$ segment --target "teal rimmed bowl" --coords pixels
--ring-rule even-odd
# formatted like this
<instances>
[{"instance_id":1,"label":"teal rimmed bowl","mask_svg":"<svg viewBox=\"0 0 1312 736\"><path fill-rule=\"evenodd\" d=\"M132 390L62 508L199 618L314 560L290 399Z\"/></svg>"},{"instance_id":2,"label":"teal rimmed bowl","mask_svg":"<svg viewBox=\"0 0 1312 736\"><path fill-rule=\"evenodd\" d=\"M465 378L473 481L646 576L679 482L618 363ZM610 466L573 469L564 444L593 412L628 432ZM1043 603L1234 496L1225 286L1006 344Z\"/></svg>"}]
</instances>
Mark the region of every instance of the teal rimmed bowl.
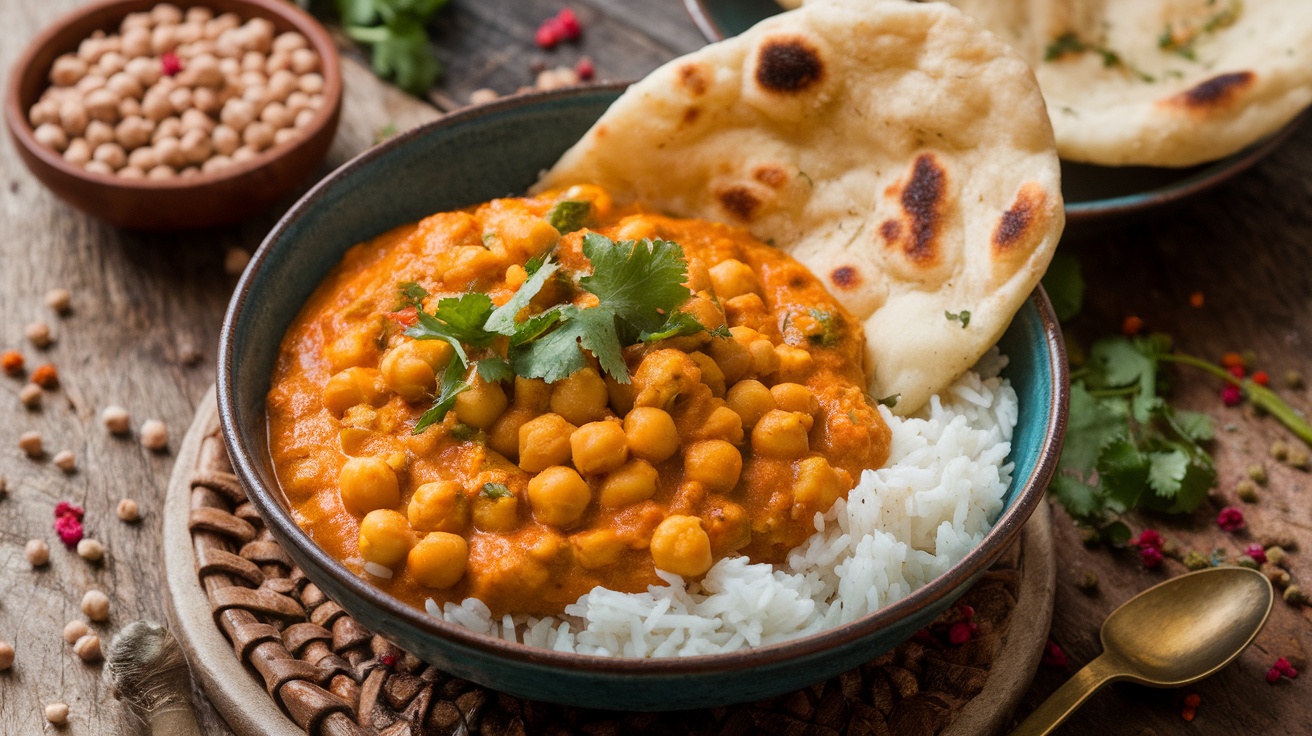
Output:
<instances>
[{"instance_id":1,"label":"teal rimmed bowl","mask_svg":"<svg viewBox=\"0 0 1312 736\"><path fill-rule=\"evenodd\" d=\"M386 230L432 214L523 191L592 125L624 88L620 84L515 97L448 116L365 152L324 179L292 207L266 238L237 287L223 325L219 358L218 392L222 430L235 470L272 533L308 577L362 624L449 673L517 696L587 707L627 710L674 710L756 700L807 686L871 660L930 623L978 578L1016 538L1043 496L1057 463L1066 422L1068 385L1064 344L1046 295L1038 288L1017 315L999 345L1012 361L1005 372L1018 394L1020 412L1011 455L1016 471L1001 515L982 543L949 571L906 598L853 623L785 643L730 654L662 659L609 659L550 651L507 642L444 623L379 591L321 550L292 519L271 467L266 430L265 399L282 335L307 298L349 247Z\"/></svg>"}]
</instances>

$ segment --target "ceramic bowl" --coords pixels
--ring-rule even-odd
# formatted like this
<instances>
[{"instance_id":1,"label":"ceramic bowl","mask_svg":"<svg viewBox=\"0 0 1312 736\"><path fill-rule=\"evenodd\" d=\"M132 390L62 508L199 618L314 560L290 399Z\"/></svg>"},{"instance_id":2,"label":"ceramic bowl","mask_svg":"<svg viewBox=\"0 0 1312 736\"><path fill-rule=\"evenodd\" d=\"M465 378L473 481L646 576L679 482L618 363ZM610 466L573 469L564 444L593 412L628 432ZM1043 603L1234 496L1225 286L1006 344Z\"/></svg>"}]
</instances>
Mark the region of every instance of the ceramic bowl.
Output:
<instances>
[{"instance_id":1,"label":"ceramic bowl","mask_svg":"<svg viewBox=\"0 0 1312 736\"><path fill-rule=\"evenodd\" d=\"M580 137L622 91L622 86L599 86L516 97L449 115L365 152L322 181L292 207L265 240L241 280L226 315L221 338L218 385L222 432L238 475L269 528L308 577L364 625L450 673L521 697L591 707L631 710L670 710L755 700L812 684L865 662L899 644L935 619L1012 543L1041 499L1058 460L1066 420L1067 381L1064 345L1048 300L1040 288L1022 307L1000 344L1012 361L1006 371L1019 395L1020 413L1010 458L1016 469L1003 512L986 539L951 570L904 599L856 622L794 641L731 654L661 659L608 659L542 650L493 638L443 623L379 591L321 550L293 520L271 468L266 439L265 399L281 338L306 299L350 245L431 214L523 191Z\"/></svg>"},{"instance_id":2,"label":"ceramic bowl","mask_svg":"<svg viewBox=\"0 0 1312 736\"><path fill-rule=\"evenodd\" d=\"M1140 166L1110 166L1062 161L1062 187L1068 232L1119 225L1184 202L1197 195L1221 185L1250 168L1278 148L1312 116L1310 109L1273 134L1236 153L1218 160L1183 168ZM760 21L785 11L776 0L683 0L687 11L702 34L712 42L740 34Z\"/></svg>"},{"instance_id":3,"label":"ceramic bowl","mask_svg":"<svg viewBox=\"0 0 1312 736\"><path fill-rule=\"evenodd\" d=\"M218 13L233 12L245 20L258 16L272 21L277 33L294 30L305 36L321 58L324 81L324 103L299 137L262 152L259 157L218 172L165 180L132 180L89 172L64 160L60 153L37 143L26 113L48 85L48 72L58 55L76 50L80 42L97 30L116 31L123 18L130 13L149 10L161 0L100 0L58 19L35 38L12 67L4 102L4 117L9 133L24 163L41 182L73 206L119 227L148 230L177 230L198 228L240 221L268 207L303 182L324 157L336 131L341 103L341 80L338 55L328 32L308 14L284 0L172 0L182 9L201 5Z\"/></svg>"}]
</instances>

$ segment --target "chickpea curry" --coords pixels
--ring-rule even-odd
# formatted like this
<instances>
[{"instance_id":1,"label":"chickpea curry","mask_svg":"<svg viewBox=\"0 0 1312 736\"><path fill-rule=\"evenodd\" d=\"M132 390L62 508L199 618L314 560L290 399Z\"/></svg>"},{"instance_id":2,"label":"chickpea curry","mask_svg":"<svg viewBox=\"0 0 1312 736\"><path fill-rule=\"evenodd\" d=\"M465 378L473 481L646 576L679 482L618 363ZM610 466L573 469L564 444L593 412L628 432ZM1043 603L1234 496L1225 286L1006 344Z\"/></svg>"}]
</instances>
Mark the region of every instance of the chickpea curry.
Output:
<instances>
[{"instance_id":1,"label":"chickpea curry","mask_svg":"<svg viewBox=\"0 0 1312 736\"><path fill-rule=\"evenodd\" d=\"M557 614L595 586L632 593L661 582L657 569L694 579L731 553L775 563L814 532L813 519L852 487L862 470L885 463L891 434L865 391L862 329L802 264L737 228L616 206L599 187L578 186L530 198L502 199L401 227L351 249L309 300L285 335L267 401L270 443L276 474L299 524L329 553L412 606L479 598L496 614Z\"/></svg>"}]
</instances>

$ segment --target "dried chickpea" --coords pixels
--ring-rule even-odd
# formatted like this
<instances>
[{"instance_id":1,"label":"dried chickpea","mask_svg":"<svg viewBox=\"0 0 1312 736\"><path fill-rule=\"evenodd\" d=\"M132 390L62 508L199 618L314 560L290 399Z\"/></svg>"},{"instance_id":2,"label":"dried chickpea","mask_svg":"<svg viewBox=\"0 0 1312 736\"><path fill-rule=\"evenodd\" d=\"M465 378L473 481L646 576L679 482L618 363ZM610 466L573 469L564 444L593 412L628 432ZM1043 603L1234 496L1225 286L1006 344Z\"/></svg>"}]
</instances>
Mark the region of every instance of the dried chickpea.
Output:
<instances>
[{"instance_id":1,"label":"dried chickpea","mask_svg":"<svg viewBox=\"0 0 1312 736\"><path fill-rule=\"evenodd\" d=\"M129 117L141 117L143 113L139 99L129 98L124 98L120 100L118 108L118 116L120 120Z\"/></svg>"},{"instance_id":2,"label":"dried chickpea","mask_svg":"<svg viewBox=\"0 0 1312 736\"><path fill-rule=\"evenodd\" d=\"M124 71L136 78L144 90L156 84L160 79L162 72L158 61L150 58L138 57L129 60Z\"/></svg>"},{"instance_id":3,"label":"dried chickpea","mask_svg":"<svg viewBox=\"0 0 1312 736\"><path fill-rule=\"evenodd\" d=\"M626 506L649 499L657 491L659 476L658 472L651 463L643 459L635 458L609 473L601 483L598 498L600 506L604 508L616 508Z\"/></svg>"},{"instance_id":4,"label":"dried chickpea","mask_svg":"<svg viewBox=\"0 0 1312 736\"><path fill-rule=\"evenodd\" d=\"M205 130L193 129L185 133L179 143L179 148L182 155L188 163L196 164L204 161L209 158L212 152L212 145L209 134Z\"/></svg>"},{"instance_id":5,"label":"dried chickpea","mask_svg":"<svg viewBox=\"0 0 1312 736\"><path fill-rule=\"evenodd\" d=\"M343 504L349 512L361 516L375 509L397 507L400 503L399 481L394 470L382 457L357 457L348 459L341 469L339 476L339 490Z\"/></svg>"},{"instance_id":6,"label":"dried chickpea","mask_svg":"<svg viewBox=\"0 0 1312 736\"><path fill-rule=\"evenodd\" d=\"M458 535L445 532L433 532L428 534L411 549L407 557L407 568L412 576L422 585L432 588L447 588L458 582L464 575L468 562L469 551L468 544L464 538Z\"/></svg>"},{"instance_id":7,"label":"dried chickpea","mask_svg":"<svg viewBox=\"0 0 1312 736\"><path fill-rule=\"evenodd\" d=\"M89 92L84 99L85 112L89 120L100 120L111 124L116 122L118 105L120 97L108 89L101 88Z\"/></svg>"},{"instance_id":8,"label":"dried chickpea","mask_svg":"<svg viewBox=\"0 0 1312 736\"><path fill-rule=\"evenodd\" d=\"M273 144L274 131L273 127L261 121L255 121L246 126L242 134L245 145L256 151L261 151Z\"/></svg>"},{"instance_id":9,"label":"dried chickpea","mask_svg":"<svg viewBox=\"0 0 1312 736\"><path fill-rule=\"evenodd\" d=\"M148 419L142 425L140 431L140 440L142 445L151 451L161 451L167 449L168 441L168 430L163 421L156 419Z\"/></svg>"},{"instance_id":10,"label":"dried chickpea","mask_svg":"<svg viewBox=\"0 0 1312 736\"><path fill-rule=\"evenodd\" d=\"M151 49L154 55L160 55L175 48L177 44L176 34L174 26L166 25L158 25L152 29L151 36Z\"/></svg>"},{"instance_id":11,"label":"dried chickpea","mask_svg":"<svg viewBox=\"0 0 1312 736\"><path fill-rule=\"evenodd\" d=\"M122 46L124 54L131 60L148 56L151 51L151 31L144 27L136 27L123 31L122 36Z\"/></svg>"},{"instance_id":12,"label":"dried chickpea","mask_svg":"<svg viewBox=\"0 0 1312 736\"><path fill-rule=\"evenodd\" d=\"M184 133L195 130L199 130L208 134L214 129L215 124L209 116L197 109L187 109L179 117L180 130Z\"/></svg>"},{"instance_id":13,"label":"dried chickpea","mask_svg":"<svg viewBox=\"0 0 1312 736\"><path fill-rule=\"evenodd\" d=\"M315 118L315 111L310 109L305 109L296 114L294 121L294 126L297 128L303 128L310 124Z\"/></svg>"},{"instance_id":14,"label":"dried chickpea","mask_svg":"<svg viewBox=\"0 0 1312 736\"><path fill-rule=\"evenodd\" d=\"M285 101L286 108L292 114L293 118L298 115L301 111L308 109L309 96L298 90L289 94ZM516 288L523 283L522 282L517 283L507 284ZM520 265L518 268L523 269Z\"/></svg>"},{"instance_id":15,"label":"dried chickpea","mask_svg":"<svg viewBox=\"0 0 1312 736\"><path fill-rule=\"evenodd\" d=\"M212 55L202 54L191 60L186 71L190 83L196 87L215 88L222 86L224 81L223 74L219 66L218 59Z\"/></svg>"},{"instance_id":16,"label":"dried chickpea","mask_svg":"<svg viewBox=\"0 0 1312 736\"><path fill-rule=\"evenodd\" d=\"M36 103L29 109L28 118L29 122L34 129L48 123L57 125L59 122L59 103L53 99L47 98L41 100Z\"/></svg>"},{"instance_id":17,"label":"dried chickpea","mask_svg":"<svg viewBox=\"0 0 1312 736\"><path fill-rule=\"evenodd\" d=\"M57 58L53 64L48 78L52 84L63 87L73 86L88 73L89 66L86 60L76 54L64 54Z\"/></svg>"},{"instance_id":18,"label":"dried chickpea","mask_svg":"<svg viewBox=\"0 0 1312 736\"><path fill-rule=\"evenodd\" d=\"M84 165L84 170L88 172L100 175L111 176L115 174L115 170L111 167L103 162L95 160L91 160Z\"/></svg>"},{"instance_id":19,"label":"dried chickpea","mask_svg":"<svg viewBox=\"0 0 1312 736\"><path fill-rule=\"evenodd\" d=\"M214 150L219 154L225 156L230 156L240 145L240 137L236 130L225 124L216 125L211 134L211 139Z\"/></svg>"},{"instance_id":20,"label":"dried chickpea","mask_svg":"<svg viewBox=\"0 0 1312 736\"><path fill-rule=\"evenodd\" d=\"M656 528L652 537L650 549L654 563L658 569L688 577L697 577L709 570L713 562L709 536L703 527L700 519L692 516L673 515L663 520Z\"/></svg>"},{"instance_id":21,"label":"dried chickpea","mask_svg":"<svg viewBox=\"0 0 1312 736\"><path fill-rule=\"evenodd\" d=\"M181 148L179 138L171 137L157 138L152 144L157 158L160 163L173 169L178 169L186 165L187 159Z\"/></svg>"},{"instance_id":22,"label":"dried chickpea","mask_svg":"<svg viewBox=\"0 0 1312 736\"><path fill-rule=\"evenodd\" d=\"M491 427L507 408L509 402L505 393L499 382L487 382L475 372L468 380L469 389L457 395L454 404L454 412L460 421L471 426L485 430Z\"/></svg>"},{"instance_id":23,"label":"dried chickpea","mask_svg":"<svg viewBox=\"0 0 1312 736\"><path fill-rule=\"evenodd\" d=\"M73 308L73 293L67 289L59 288L55 288L46 292L45 302L47 307L49 307L59 314L68 314Z\"/></svg>"},{"instance_id":24,"label":"dried chickpea","mask_svg":"<svg viewBox=\"0 0 1312 736\"><path fill-rule=\"evenodd\" d=\"M75 136L81 136L86 129L89 119L85 107L81 101L73 100L68 100L61 104L59 113L61 126L68 135Z\"/></svg>"},{"instance_id":25,"label":"dried chickpea","mask_svg":"<svg viewBox=\"0 0 1312 736\"><path fill-rule=\"evenodd\" d=\"M272 43L272 50L275 52L283 51L290 52L300 49L304 49L308 48L308 41L301 33L293 31L289 31L280 34L275 37Z\"/></svg>"},{"instance_id":26,"label":"dried chickpea","mask_svg":"<svg viewBox=\"0 0 1312 736\"><path fill-rule=\"evenodd\" d=\"M155 180L162 180L174 177L176 173L174 169L161 163L147 172L147 178Z\"/></svg>"},{"instance_id":27,"label":"dried chickpea","mask_svg":"<svg viewBox=\"0 0 1312 736\"><path fill-rule=\"evenodd\" d=\"M258 152L247 146L242 146L232 153L231 157L234 163L241 163L252 160L258 157Z\"/></svg>"},{"instance_id":28,"label":"dried chickpea","mask_svg":"<svg viewBox=\"0 0 1312 736\"><path fill-rule=\"evenodd\" d=\"M204 6L194 6L187 9L184 16L184 21L189 24L198 24L202 25L214 19L214 11Z\"/></svg>"},{"instance_id":29,"label":"dried chickpea","mask_svg":"<svg viewBox=\"0 0 1312 736\"><path fill-rule=\"evenodd\" d=\"M36 539L32 539L27 542L25 546L25 556L30 566L36 568L44 566L49 563L50 549L48 545L44 540Z\"/></svg>"},{"instance_id":30,"label":"dried chickpea","mask_svg":"<svg viewBox=\"0 0 1312 736\"><path fill-rule=\"evenodd\" d=\"M150 16L149 12L135 12L127 14L120 25L120 32L125 33L132 29L141 28L149 30L154 25L154 21Z\"/></svg>"},{"instance_id":31,"label":"dried chickpea","mask_svg":"<svg viewBox=\"0 0 1312 736\"><path fill-rule=\"evenodd\" d=\"M142 102L142 114L147 118L157 123L161 123L173 115L173 107L168 98L168 93L156 88L152 88L145 93ZM161 135L157 128L156 135Z\"/></svg>"},{"instance_id":32,"label":"dried chickpea","mask_svg":"<svg viewBox=\"0 0 1312 736\"><path fill-rule=\"evenodd\" d=\"M108 88L108 82L114 75L122 72L126 65L127 60L121 53L111 50L102 55L96 66L96 72L107 79L106 85Z\"/></svg>"},{"instance_id":33,"label":"dried chickpea","mask_svg":"<svg viewBox=\"0 0 1312 736\"><path fill-rule=\"evenodd\" d=\"M73 645L73 651L84 663L94 663L100 661L102 657L101 643L99 637L95 634L89 633L79 638Z\"/></svg>"},{"instance_id":34,"label":"dried chickpea","mask_svg":"<svg viewBox=\"0 0 1312 736\"><path fill-rule=\"evenodd\" d=\"M283 128L275 131L274 138L274 145L280 145L296 139L300 137L300 133L292 128Z\"/></svg>"},{"instance_id":35,"label":"dried chickpea","mask_svg":"<svg viewBox=\"0 0 1312 736\"><path fill-rule=\"evenodd\" d=\"M138 502L132 499L124 498L117 505L116 512L119 519L127 523L132 523L140 520L140 508Z\"/></svg>"},{"instance_id":36,"label":"dried chickpea","mask_svg":"<svg viewBox=\"0 0 1312 736\"><path fill-rule=\"evenodd\" d=\"M461 485L452 481L436 481L421 485L415 491L407 507L407 516L411 527L420 532L442 531L456 533L463 531L470 521L470 504Z\"/></svg>"},{"instance_id":37,"label":"dried chickpea","mask_svg":"<svg viewBox=\"0 0 1312 736\"><path fill-rule=\"evenodd\" d=\"M141 82L133 75L124 71L118 71L108 78L106 88L119 97L120 101L127 98L140 98L144 92Z\"/></svg>"},{"instance_id":38,"label":"dried chickpea","mask_svg":"<svg viewBox=\"0 0 1312 736\"><path fill-rule=\"evenodd\" d=\"M292 71L299 75L309 74L315 72L319 69L319 55L311 49L305 48L293 50L291 56L291 67Z\"/></svg>"},{"instance_id":39,"label":"dried chickpea","mask_svg":"<svg viewBox=\"0 0 1312 736\"><path fill-rule=\"evenodd\" d=\"M176 25L182 22L184 17L182 10L178 6L168 3L159 3L152 8L149 12L151 19L155 24L168 25Z\"/></svg>"},{"instance_id":40,"label":"dried chickpea","mask_svg":"<svg viewBox=\"0 0 1312 736\"><path fill-rule=\"evenodd\" d=\"M69 143L68 135L62 127L53 123L45 123L38 126L34 132L34 136L38 143L61 153L67 150Z\"/></svg>"},{"instance_id":41,"label":"dried chickpea","mask_svg":"<svg viewBox=\"0 0 1312 736\"><path fill-rule=\"evenodd\" d=\"M159 165L158 155L153 147L147 146L141 146L131 151L128 155L128 166L142 171L149 172Z\"/></svg>"},{"instance_id":42,"label":"dried chickpea","mask_svg":"<svg viewBox=\"0 0 1312 736\"><path fill-rule=\"evenodd\" d=\"M84 137L93 150L98 148L104 144L114 142L116 139L115 128L107 123L99 120L92 120L87 127Z\"/></svg>"},{"instance_id":43,"label":"dried chickpea","mask_svg":"<svg viewBox=\"0 0 1312 736\"><path fill-rule=\"evenodd\" d=\"M63 630L62 635L65 642L71 645L75 643L84 636L90 633L90 629L86 623L78 618L67 623Z\"/></svg>"},{"instance_id":44,"label":"dried chickpea","mask_svg":"<svg viewBox=\"0 0 1312 736\"><path fill-rule=\"evenodd\" d=\"M68 722L69 714L69 705L62 703L52 703L45 706L44 710L44 714L47 721L56 727L60 727L64 725Z\"/></svg>"},{"instance_id":45,"label":"dried chickpea","mask_svg":"<svg viewBox=\"0 0 1312 736\"><path fill-rule=\"evenodd\" d=\"M204 161L200 168L203 173L210 173L219 172L232 167L234 165L232 160L228 156L221 155L215 155ZM235 273L240 274L244 266ZM225 273L228 267L225 260Z\"/></svg>"},{"instance_id":46,"label":"dried chickpea","mask_svg":"<svg viewBox=\"0 0 1312 736\"><path fill-rule=\"evenodd\" d=\"M203 33L203 25L200 23L181 23L176 28L175 37L180 45L189 45L201 40Z\"/></svg>"},{"instance_id":47,"label":"dried chickpea","mask_svg":"<svg viewBox=\"0 0 1312 736\"><path fill-rule=\"evenodd\" d=\"M121 178L132 179L140 179L145 178L146 174L145 171L139 168L131 166L125 166L114 173Z\"/></svg>"},{"instance_id":48,"label":"dried chickpea","mask_svg":"<svg viewBox=\"0 0 1312 736\"><path fill-rule=\"evenodd\" d=\"M114 129L115 140L125 149L133 152L137 149L150 143L155 126L152 122L143 117L131 116L123 119ZM138 167L142 169L150 167Z\"/></svg>"},{"instance_id":49,"label":"dried chickpea","mask_svg":"<svg viewBox=\"0 0 1312 736\"><path fill-rule=\"evenodd\" d=\"M91 144L87 143L86 138L75 138L68 143L68 148L64 149L64 160L75 166L85 166L87 162L91 160Z\"/></svg>"},{"instance_id":50,"label":"dried chickpea","mask_svg":"<svg viewBox=\"0 0 1312 736\"><path fill-rule=\"evenodd\" d=\"M191 107L192 99L192 92L191 88L185 87L177 87L169 92L167 99L175 114L179 115L186 110Z\"/></svg>"},{"instance_id":51,"label":"dried chickpea","mask_svg":"<svg viewBox=\"0 0 1312 736\"><path fill-rule=\"evenodd\" d=\"M266 105L260 114L260 120L265 123L271 126L276 130L289 127L292 123L292 116L284 105L280 102L274 101Z\"/></svg>"},{"instance_id":52,"label":"dried chickpea","mask_svg":"<svg viewBox=\"0 0 1312 736\"><path fill-rule=\"evenodd\" d=\"M274 50L267 58L264 65L263 70L267 75L272 75L280 71L290 71L291 67L291 52Z\"/></svg>"},{"instance_id":53,"label":"dried chickpea","mask_svg":"<svg viewBox=\"0 0 1312 736\"><path fill-rule=\"evenodd\" d=\"M103 559L106 551L104 545L97 540L89 538L84 538L77 543L76 551L79 556L88 561L93 562L97 562Z\"/></svg>"},{"instance_id":54,"label":"dried chickpea","mask_svg":"<svg viewBox=\"0 0 1312 736\"><path fill-rule=\"evenodd\" d=\"M392 568L404 561L414 544L413 534L405 516L392 509L376 509L366 514L360 525L359 540L358 545L361 556L367 561L385 567Z\"/></svg>"},{"instance_id":55,"label":"dried chickpea","mask_svg":"<svg viewBox=\"0 0 1312 736\"><path fill-rule=\"evenodd\" d=\"M93 160L104 164L112 169L116 170L121 168L126 165L127 160L127 156L122 146L116 143L108 142L95 147L93 154Z\"/></svg>"},{"instance_id":56,"label":"dried chickpea","mask_svg":"<svg viewBox=\"0 0 1312 736\"><path fill-rule=\"evenodd\" d=\"M581 474L595 474L606 473L619 467L627 461L629 452L628 443L624 430L618 421L599 421L582 425L570 435L570 442L573 464Z\"/></svg>"},{"instance_id":57,"label":"dried chickpea","mask_svg":"<svg viewBox=\"0 0 1312 736\"><path fill-rule=\"evenodd\" d=\"M552 466L532 477L528 484L528 500L534 519L540 523L562 529L568 529L578 522L592 499L591 490L576 470L563 466Z\"/></svg>"},{"instance_id":58,"label":"dried chickpea","mask_svg":"<svg viewBox=\"0 0 1312 736\"><path fill-rule=\"evenodd\" d=\"M43 438L39 432L29 431L20 435L18 446L28 457L33 459L41 457L44 453Z\"/></svg>"},{"instance_id":59,"label":"dried chickpea","mask_svg":"<svg viewBox=\"0 0 1312 736\"><path fill-rule=\"evenodd\" d=\"M234 98L225 103L220 113L220 118L222 123L237 132L243 131L255 118L256 111L253 105L246 100Z\"/></svg>"},{"instance_id":60,"label":"dried chickpea","mask_svg":"<svg viewBox=\"0 0 1312 736\"><path fill-rule=\"evenodd\" d=\"M77 56L89 65L95 63L99 60L100 56L108 50L104 46L102 39L93 36L80 42L77 52Z\"/></svg>"},{"instance_id":61,"label":"dried chickpea","mask_svg":"<svg viewBox=\"0 0 1312 736\"><path fill-rule=\"evenodd\" d=\"M319 73L311 73L301 76L298 82L299 89L309 95L316 95L321 93L324 88L324 79Z\"/></svg>"},{"instance_id":62,"label":"dried chickpea","mask_svg":"<svg viewBox=\"0 0 1312 736\"><path fill-rule=\"evenodd\" d=\"M221 94L213 89L205 87L194 89L192 99L193 109L206 114L208 121L210 116L216 114L220 109L222 102Z\"/></svg>"},{"instance_id":63,"label":"dried chickpea","mask_svg":"<svg viewBox=\"0 0 1312 736\"><path fill-rule=\"evenodd\" d=\"M62 450L53 456L52 461L59 469L66 473L72 473L76 468L76 460L74 454L68 450Z\"/></svg>"},{"instance_id":64,"label":"dried chickpea","mask_svg":"<svg viewBox=\"0 0 1312 736\"><path fill-rule=\"evenodd\" d=\"M109 618L110 610L110 601L107 595L98 589L90 589L83 596L80 605L82 611L92 622L103 622Z\"/></svg>"},{"instance_id":65,"label":"dried chickpea","mask_svg":"<svg viewBox=\"0 0 1312 736\"><path fill-rule=\"evenodd\" d=\"M20 389L19 396L21 403L26 407L30 409L38 409L42 402L44 393L40 386L33 383L28 383Z\"/></svg>"}]
</instances>

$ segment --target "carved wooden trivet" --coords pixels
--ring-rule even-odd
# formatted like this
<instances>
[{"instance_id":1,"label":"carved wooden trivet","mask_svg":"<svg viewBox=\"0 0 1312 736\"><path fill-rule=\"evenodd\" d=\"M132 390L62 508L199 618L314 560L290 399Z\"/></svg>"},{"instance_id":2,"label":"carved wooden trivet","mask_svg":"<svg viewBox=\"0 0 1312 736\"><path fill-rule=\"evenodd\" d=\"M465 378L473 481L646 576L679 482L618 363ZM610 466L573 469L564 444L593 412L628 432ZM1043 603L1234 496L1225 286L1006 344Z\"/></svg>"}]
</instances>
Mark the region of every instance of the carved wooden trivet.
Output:
<instances>
[{"instance_id":1,"label":"carved wooden trivet","mask_svg":"<svg viewBox=\"0 0 1312 736\"><path fill-rule=\"evenodd\" d=\"M960 600L975 608L978 636L958 648L929 639L911 641L865 665L820 684L766 701L712 709L655 714L596 711L521 700L448 675L367 631L303 575L268 532L233 474L219 434L213 393L206 397L178 456L165 511L165 547L174 628L209 699L240 735L248 736L386 736L553 734L893 734L911 736L992 733L1001 728L1035 672L1052 614L1053 566L1047 505L1037 512L1018 543Z\"/></svg>"}]
</instances>

